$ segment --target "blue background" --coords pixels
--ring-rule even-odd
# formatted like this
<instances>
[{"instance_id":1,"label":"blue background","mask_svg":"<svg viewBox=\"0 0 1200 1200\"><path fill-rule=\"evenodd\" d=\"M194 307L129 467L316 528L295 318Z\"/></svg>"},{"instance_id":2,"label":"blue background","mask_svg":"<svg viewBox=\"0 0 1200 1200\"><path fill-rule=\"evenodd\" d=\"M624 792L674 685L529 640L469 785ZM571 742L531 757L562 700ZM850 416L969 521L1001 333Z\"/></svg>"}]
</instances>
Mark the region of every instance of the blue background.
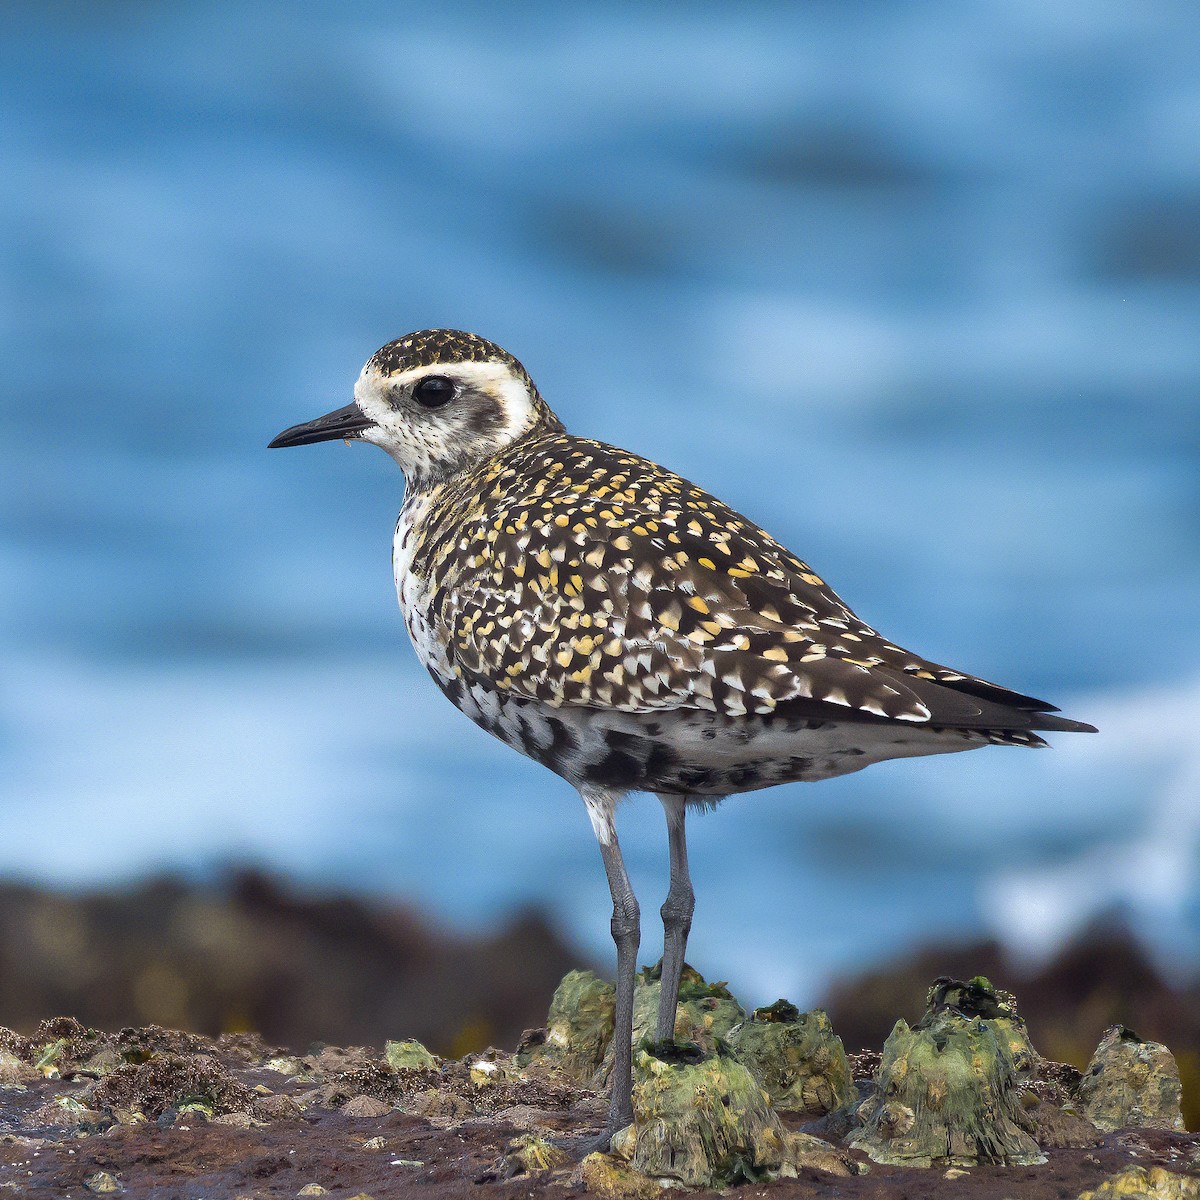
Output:
<instances>
[{"instance_id":1,"label":"blue background","mask_svg":"<svg viewBox=\"0 0 1200 1200\"><path fill-rule=\"evenodd\" d=\"M1189 1L556 6L242 3L6 5L0 55L0 872L51 884L117 883L168 866L202 874L229 860L262 862L310 882L408 898L463 926L487 925L526 901L544 902L581 943L606 954L608 897L584 810L566 784L491 741L445 704L414 661L395 608L387 556L403 482L388 459L365 446L266 453L276 431L344 404L361 363L382 343L411 329L449 324L484 334L521 358L570 429L634 448L705 484L804 555L867 621L923 654L1049 699L1103 728L1099 738L1059 737L1053 753L1000 751L880 766L842 780L752 794L691 825L699 903L690 959L752 999L814 999L831 976L921 940L995 932L1022 956L1045 955L1095 914L1119 908L1170 966L1193 962L1200 944L1200 620L1200 11ZM623 813L622 836L648 914L665 891L665 841L657 803L639 797Z\"/></svg>"}]
</instances>

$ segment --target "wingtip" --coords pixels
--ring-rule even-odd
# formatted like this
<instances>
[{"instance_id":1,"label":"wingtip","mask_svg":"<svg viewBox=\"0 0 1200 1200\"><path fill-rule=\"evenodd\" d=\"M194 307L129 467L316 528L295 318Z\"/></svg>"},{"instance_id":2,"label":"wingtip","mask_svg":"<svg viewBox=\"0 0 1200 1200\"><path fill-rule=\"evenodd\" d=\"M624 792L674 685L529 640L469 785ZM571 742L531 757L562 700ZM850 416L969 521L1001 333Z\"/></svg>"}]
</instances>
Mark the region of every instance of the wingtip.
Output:
<instances>
[{"instance_id":1,"label":"wingtip","mask_svg":"<svg viewBox=\"0 0 1200 1200\"><path fill-rule=\"evenodd\" d=\"M1056 732L1089 733L1095 733L1099 732L1098 728L1090 724L1063 717L1059 717L1048 714L1037 713L1031 727L1038 730Z\"/></svg>"}]
</instances>

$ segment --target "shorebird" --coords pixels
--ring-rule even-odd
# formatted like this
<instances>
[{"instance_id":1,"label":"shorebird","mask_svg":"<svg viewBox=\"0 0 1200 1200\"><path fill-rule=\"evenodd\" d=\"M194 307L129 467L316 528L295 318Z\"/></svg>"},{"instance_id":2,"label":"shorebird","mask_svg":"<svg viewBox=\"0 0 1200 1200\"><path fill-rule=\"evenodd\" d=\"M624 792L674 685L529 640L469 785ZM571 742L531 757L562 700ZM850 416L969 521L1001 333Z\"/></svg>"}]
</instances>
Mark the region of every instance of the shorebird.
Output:
<instances>
[{"instance_id":1,"label":"shorebird","mask_svg":"<svg viewBox=\"0 0 1200 1200\"><path fill-rule=\"evenodd\" d=\"M566 432L519 361L499 346L473 334L441 329L412 333L382 347L365 363L349 405L279 434L271 448L356 438L383 448L403 470L407 488L393 538L393 568L399 603L417 655L446 697L484 729L571 782L586 804L610 886L617 973L612 1091L601 1144L632 1121L631 1036L635 959L640 941L640 911L623 862L614 820L617 805L631 790L656 792L666 813L671 881L661 912L665 932L657 1038L673 1036L678 989L694 907L684 831L688 810L715 806L725 796L786 782L825 780L888 759L961 751L988 745L1045 746L1037 731L1095 732L1042 701L932 662L887 640L857 617L814 570L759 527L686 479L636 454Z\"/></svg>"}]
</instances>

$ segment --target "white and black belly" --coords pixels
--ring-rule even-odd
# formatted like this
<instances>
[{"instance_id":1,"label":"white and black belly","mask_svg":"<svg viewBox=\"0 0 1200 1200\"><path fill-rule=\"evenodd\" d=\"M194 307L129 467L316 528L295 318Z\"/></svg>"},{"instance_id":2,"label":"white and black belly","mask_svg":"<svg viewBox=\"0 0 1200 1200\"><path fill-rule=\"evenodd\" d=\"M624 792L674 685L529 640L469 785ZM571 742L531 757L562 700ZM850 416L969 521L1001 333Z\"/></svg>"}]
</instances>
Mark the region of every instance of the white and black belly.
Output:
<instances>
[{"instance_id":1,"label":"white and black belly","mask_svg":"<svg viewBox=\"0 0 1200 1200\"><path fill-rule=\"evenodd\" d=\"M849 773L886 759L960 751L985 744L985 739L958 731L929 730L898 723L873 725L785 715L729 717L698 710L672 710L638 713L570 706L554 707L439 672L427 663L432 677L449 700L487 732L576 785L593 784L616 789L718 797L794 781L815 781Z\"/></svg>"}]
</instances>

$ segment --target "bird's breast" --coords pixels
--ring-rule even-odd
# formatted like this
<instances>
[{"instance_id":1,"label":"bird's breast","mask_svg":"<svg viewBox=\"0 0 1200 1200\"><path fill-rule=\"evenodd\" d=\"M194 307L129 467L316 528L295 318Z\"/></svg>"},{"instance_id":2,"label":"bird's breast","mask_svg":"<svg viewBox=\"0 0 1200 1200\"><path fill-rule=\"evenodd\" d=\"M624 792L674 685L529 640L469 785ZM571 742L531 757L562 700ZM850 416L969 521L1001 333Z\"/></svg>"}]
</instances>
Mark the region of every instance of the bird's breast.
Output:
<instances>
[{"instance_id":1,"label":"bird's breast","mask_svg":"<svg viewBox=\"0 0 1200 1200\"><path fill-rule=\"evenodd\" d=\"M434 588L432 582L417 566L422 523L427 515L428 503L422 496L407 499L398 517L394 533L392 558L393 574L399 606L412 643L420 661L444 689L455 679L456 673L448 657L444 641L437 634L433 617L432 605Z\"/></svg>"}]
</instances>

